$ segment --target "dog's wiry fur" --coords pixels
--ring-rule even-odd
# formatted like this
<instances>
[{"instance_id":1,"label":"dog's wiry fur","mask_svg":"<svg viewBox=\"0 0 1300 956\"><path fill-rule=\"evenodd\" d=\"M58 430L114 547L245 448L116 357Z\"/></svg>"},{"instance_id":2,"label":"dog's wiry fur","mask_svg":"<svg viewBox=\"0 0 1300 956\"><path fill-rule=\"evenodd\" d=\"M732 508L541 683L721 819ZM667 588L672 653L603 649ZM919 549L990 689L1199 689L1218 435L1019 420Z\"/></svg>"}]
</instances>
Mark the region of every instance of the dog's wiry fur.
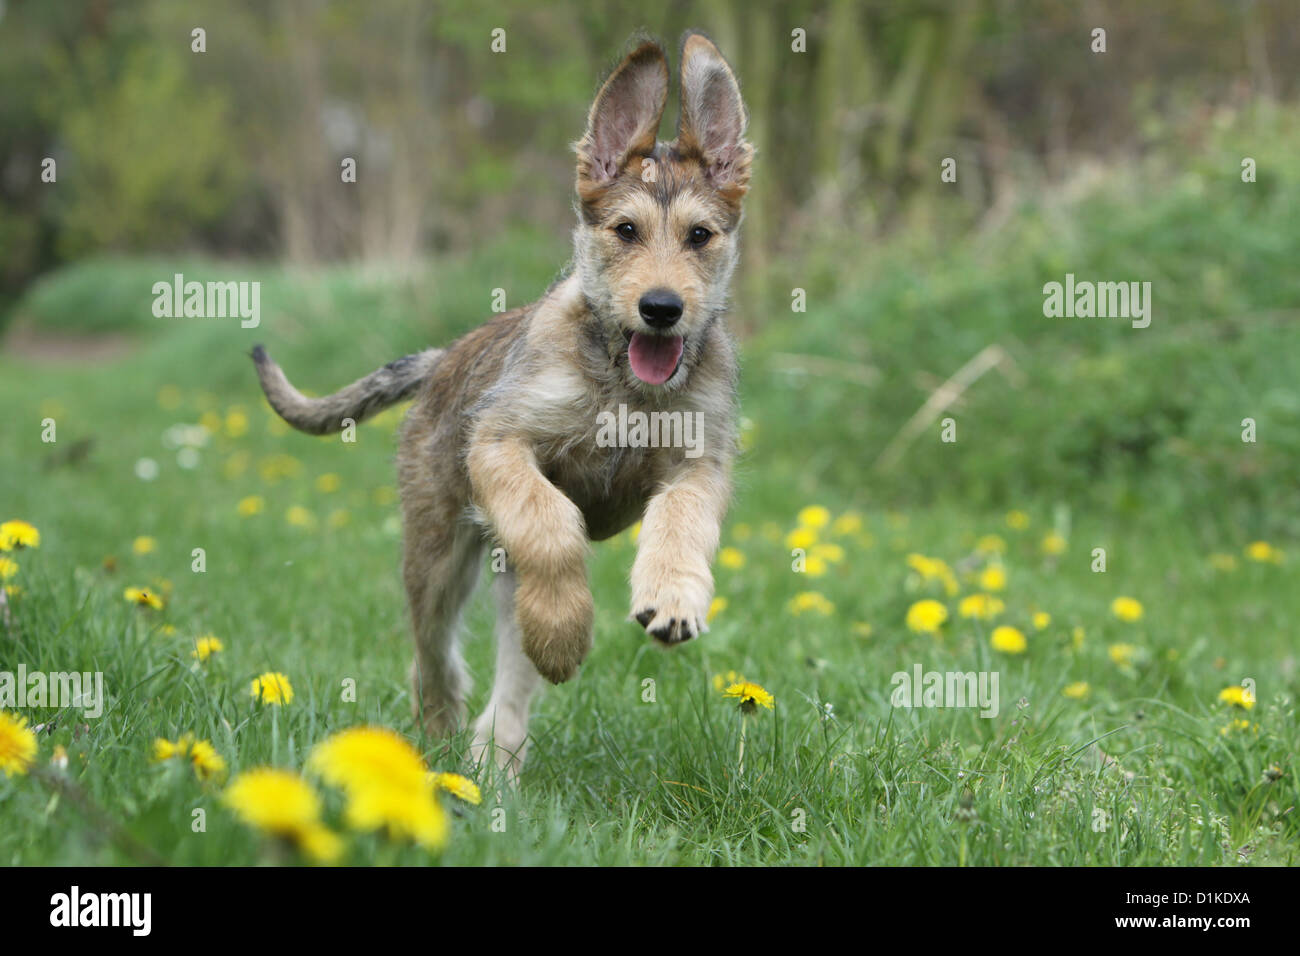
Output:
<instances>
[{"instance_id":1,"label":"dog's wiry fur","mask_svg":"<svg viewBox=\"0 0 1300 956\"><path fill-rule=\"evenodd\" d=\"M576 145L578 214L573 268L536 303L495 318L447 347L406 356L326 399L303 398L260 347L253 355L269 402L291 425L312 433L327 433L419 391L402 427L398 464L404 523L404 574L416 647L412 676L417 714L431 733L446 734L463 720L467 681L457 643L458 619L491 542L505 548L509 571L493 576L498 610L496 682L487 708L475 725L475 749L515 773L523 757L529 705L540 675L555 683L572 678L592 645L593 606L585 569L589 545L642 520L631 576L631 617L664 644L686 641L703 631L714 587L710 568L729 495L734 442L736 355L723 321L753 149L743 139L745 115L736 78L714 45L700 33L688 33L681 54L681 116L675 141L656 141L670 81L664 51L650 40L635 46L601 87L590 110L587 132ZM634 411L702 413L703 454L689 459L682 448L599 447L597 414L622 406ZM682 337L680 362L665 381L651 385L632 370L629 352L633 335ZM680 299L680 317L669 331L650 326L642 297L652 290L669 290Z\"/></svg>"}]
</instances>

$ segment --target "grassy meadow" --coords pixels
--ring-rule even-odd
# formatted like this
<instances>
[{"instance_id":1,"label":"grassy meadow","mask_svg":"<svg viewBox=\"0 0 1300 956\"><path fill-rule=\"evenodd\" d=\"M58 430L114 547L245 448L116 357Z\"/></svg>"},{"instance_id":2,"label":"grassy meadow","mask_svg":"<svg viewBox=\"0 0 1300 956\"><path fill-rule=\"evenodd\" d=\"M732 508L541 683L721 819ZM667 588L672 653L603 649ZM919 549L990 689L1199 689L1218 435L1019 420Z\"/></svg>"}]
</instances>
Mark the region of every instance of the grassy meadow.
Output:
<instances>
[{"instance_id":1,"label":"grassy meadow","mask_svg":"<svg viewBox=\"0 0 1300 956\"><path fill-rule=\"evenodd\" d=\"M1243 186L1229 147L1189 160L1109 171L1052 204L1025 202L995 234L939 243L906 234L873 247L829 240L798 262L773 264L771 279L746 305L742 374L743 454L716 574L718 600L708 635L668 652L627 620L631 533L596 547L590 575L597 608L595 648L575 682L545 691L534 711L531 752L517 788L469 762L467 736L426 740L413 725L392 457L400 408L360 427L355 444L289 432L262 402L247 352L262 341L298 385L323 394L401 354L449 339L484 319L495 287L515 306L541 294L568 254L551 234L513 233L468 258L434 260L414 276L351 270L300 272L186 259L95 259L49 276L15 307L13 322L51 340L115 342L106 356L49 360L0 351L0 520L24 519L40 530L39 548L7 552L0 671L102 671L108 696L103 717L86 721L77 709L25 709L39 746L29 771L0 775L0 862L7 864L242 864L310 861L310 856L243 823L223 801L223 783L262 765L305 771L347 863L542 864L1295 865L1299 851L1296 621L1300 616L1300 351L1296 331L1300 205L1293 131L1273 131L1281 172ZM306 768L308 752L331 734L363 723L391 728L410 738L430 769L465 774L482 787L481 804L440 797L452 820L443 850L347 826L340 794ZM1041 287L1064 276L1151 279L1156 309L1147 330L1116 319L1045 319ZM236 319L154 319L149 288L180 270L189 279L260 279L262 327L242 330ZM921 670L999 673L1000 711L891 705L892 674ZM940 384L991 344L1005 358L919 426L889 466L879 456ZM492 683L491 607L481 591L464 626L476 715ZM207 739L227 769L202 780L183 760L153 760L155 739ZM764 686L776 704L746 717L719 690L735 674ZM265 672L287 675L295 695L284 705L258 703L249 684ZM152 588L159 609L130 604L126 588ZM223 646L201 663L193 651L205 634ZM807 311L790 311L793 287L806 290ZM1257 442L1242 442L1243 418L1256 421ZM954 419L956 442L941 441L942 418ZM1246 681L1256 693L1222 699Z\"/></svg>"}]
</instances>

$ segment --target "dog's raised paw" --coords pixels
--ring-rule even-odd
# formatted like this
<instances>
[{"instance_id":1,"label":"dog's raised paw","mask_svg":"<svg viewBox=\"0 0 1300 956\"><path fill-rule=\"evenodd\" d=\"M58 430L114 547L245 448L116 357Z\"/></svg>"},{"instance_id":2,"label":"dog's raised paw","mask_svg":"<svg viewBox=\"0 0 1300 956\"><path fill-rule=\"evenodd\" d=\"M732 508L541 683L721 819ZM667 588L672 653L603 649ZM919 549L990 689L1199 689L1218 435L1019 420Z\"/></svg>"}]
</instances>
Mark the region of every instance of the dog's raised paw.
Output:
<instances>
[{"instance_id":1,"label":"dog's raised paw","mask_svg":"<svg viewBox=\"0 0 1300 956\"><path fill-rule=\"evenodd\" d=\"M655 608L647 608L634 613L633 617L653 638L667 645L675 645L692 639L706 630L702 619L689 613L657 613Z\"/></svg>"}]
</instances>

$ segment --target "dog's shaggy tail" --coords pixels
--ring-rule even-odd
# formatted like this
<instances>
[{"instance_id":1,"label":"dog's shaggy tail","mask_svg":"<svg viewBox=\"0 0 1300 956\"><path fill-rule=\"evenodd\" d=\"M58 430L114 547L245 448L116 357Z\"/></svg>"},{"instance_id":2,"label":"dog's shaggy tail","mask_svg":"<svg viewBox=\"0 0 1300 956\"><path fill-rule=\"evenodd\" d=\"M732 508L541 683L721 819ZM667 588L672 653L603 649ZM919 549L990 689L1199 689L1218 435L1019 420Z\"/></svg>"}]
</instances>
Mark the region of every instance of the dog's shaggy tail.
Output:
<instances>
[{"instance_id":1,"label":"dog's shaggy tail","mask_svg":"<svg viewBox=\"0 0 1300 956\"><path fill-rule=\"evenodd\" d=\"M253 347L252 355L262 388L271 406L288 423L299 430L316 435L338 432L344 428L346 418L357 424L380 411L410 396L424 380L444 353L443 349L431 349L405 356L391 362L332 395L318 398L308 398L295 388L261 345Z\"/></svg>"}]
</instances>

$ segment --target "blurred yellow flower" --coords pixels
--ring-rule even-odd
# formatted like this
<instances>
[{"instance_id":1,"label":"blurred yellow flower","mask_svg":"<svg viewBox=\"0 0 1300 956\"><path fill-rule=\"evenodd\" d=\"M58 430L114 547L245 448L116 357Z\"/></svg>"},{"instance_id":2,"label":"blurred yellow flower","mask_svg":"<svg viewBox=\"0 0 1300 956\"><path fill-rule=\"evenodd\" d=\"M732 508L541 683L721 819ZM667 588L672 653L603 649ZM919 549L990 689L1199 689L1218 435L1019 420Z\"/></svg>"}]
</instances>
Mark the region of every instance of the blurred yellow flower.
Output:
<instances>
[{"instance_id":1,"label":"blurred yellow flower","mask_svg":"<svg viewBox=\"0 0 1300 956\"><path fill-rule=\"evenodd\" d=\"M474 805L481 805L481 792L478 786L471 780L461 775L447 772L439 772L430 774L430 781L435 791L447 792L461 800Z\"/></svg>"},{"instance_id":2,"label":"blurred yellow flower","mask_svg":"<svg viewBox=\"0 0 1300 956\"><path fill-rule=\"evenodd\" d=\"M959 617L987 620L996 616L1002 612L1005 606L1003 601L995 596L981 593L976 593L962 598L958 606Z\"/></svg>"},{"instance_id":3,"label":"blurred yellow flower","mask_svg":"<svg viewBox=\"0 0 1300 956\"><path fill-rule=\"evenodd\" d=\"M127 587L124 592L124 598L129 602L141 607L146 607L156 610L163 609L163 600L155 593L147 588Z\"/></svg>"},{"instance_id":4,"label":"blurred yellow flower","mask_svg":"<svg viewBox=\"0 0 1300 956\"><path fill-rule=\"evenodd\" d=\"M1258 734L1258 726L1243 718L1235 718L1219 730L1220 734L1225 736L1229 734L1251 730Z\"/></svg>"},{"instance_id":5,"label":"blurred yellow flower","mask_svg":"<svg viewBox=\"0 0 1300 956\"><path fill-rule=\"evenodd\" d=\"M330 528L338 529L346 526L350 523L351 517L349 512L345 509L334 509L328 516L327 523Z\"/></svg>"},{"instance_id":6,"label":"blurred yellow flower","mask_svg":"<svg viewBox=\"0 0 1300 956\"><path fill-rule=\"evenodd\" d=\"M1083 699L1090 693L1090 685L1084 681L1080 681L1067 684L1062 691L1063 695L1072 699Z\"/></svg>"},{"instance_id":7,"label":"blurred yellow flower","mask_svg":"<svg viewBox=\"0 0 1300 956\"><path fill-rule=\"evenodd\" d=\"M1143 605L1134 598L1122 596L1115 599L1111 605L1112 614L1119 619L1126 622L1135 622L1141 619L1144 613Z\"/></svg>"},{"instance_id":8,"label":"blurred yellow flower","mask_svg":"<svg viewBox=\"0 0 1300 956\"><path fill-rule=\"evenodd\" d=\"M737 542L744 543L750 540L753 535L753 530L751 526L745 523L740 523L735 526L732 531L732 536Z\"/></svg>"},{"instance_id":9,"label":"blurred yellow flower","mask_svg":"<svg viewBox=\"0 0 1300 956\"><path fill-rule=\"evenodd\" d=\"M804 508L799 511L796 519L799 526L817 531L824 527L829 523L831 515L827 508L817 505L812 505Z\"/></svg>"},{"instance_id":10,"label":"blurred yellow flower","mask_svg":"<svg viewBox=\"0 0 1300 956\"><path fill-rule=\"evenodd\" d=\"M11 519L0 524L0 551L8 551L25 548L38 548L40 543L40 534L37 528L28 522L16 519Z\"/></svg>"},{"instance_id":11,"label":"blurred yellow flower","mask_svg":"<svg viewBox=\"0 0 1300 956\"><path fill-rule=\"evenodd\" d=\"M145 555L151 553L156 550L157 544L155 538L148 536L139 536L134 539L132 547L133 552L138 555Z\"/></svg>"},{"instance_id":12,"label":"blurred yellow flower","mask_svg":"<svg viewBox=\"0 0 1300 956\"><path fill-rule=\"evenodd\" d=\"M228 410L224 422L226 436L233 439L244 436L248 432L249 420L245 411L241 408L236 407Z\"/></svg>"},{"instance_id":13,"label":"blurred yellow flower","mask_svg":"<svg viewBox=\"0 0 1300 956\"><path fill-rule=\"evenodd\" d=\"M994 534L989 534L981 537L977 540L975 548L978 553L985 554L995 554L1000 555L1004 553L1006 549L1006 542L1001 536Z\"/></svg>"},{"instance_id":14,"label":"blurred yellow flower","mask_svg":"<svg viewBox=\"0 0 1300 956\"><path fill-rule=\"evenodd\" d=\"M803 561L803 573L811 577L821 577L827 572L828 568L827 562L822 558L814 554L809 554Z\"/></svg>"},{"instance_id":15,"label":"blurred yellow flower","mask_svg":"<svg viewBox=\"0 0 1300 956\"><path fill-rule=\"evenodd\" d=\"M718 557L719 564L728 569L738 569L743 568L746 562L745 554L739 549L734 547L725 547L720 550Z\"/></svg>"},{"instance_id":16,"label":"blurred yellow flower","mask_svg":"<svg viewBox=\"0 0 1300 956\"><path fill-rule=\"evenodd\" d=\"M11 579L18 574L20 567L17 562L7 557L0 556L0 582Z\"/></svg>"},{"instance_id":17,"label":"blurred yellow flower","mask_svg":"<svg viewBox=\"0 0 1300 956\"><path fill-rule=\"evenodd\" d=\"M786 535L785 542L787 548L808 550L818 539L816 531L805 527L800 527L793 530Z\"/></svg>"},{"instance_id":18,"label":"blurred yellow flower","mask_svg":"<svg viewBox=\"0 0 1300 956\"><path fill-rule=\"evenodd\" d=\"M1043 538L1040 546L1042 551L1048 555L1054 556L1062 554L1066 550L1067 544L1066 539L1058 532L1052 531Z\"/></svg>"},{"instance_id":19,"label":"blurred yellow flower","mask_svg":"<svg viewBox=\"0 0 1300 956\"><path fill-rule=\"evenodd\" d=\"M1218 700L1246 710L1252 709L1256 704L1254 693L1250 688L1241 686L1229 686L1218 693Z\"/></svg>"},{"instance_id":20,"label":"blurred yellow flower","mask_svg":"<svg viewBox=\"0 0 1300 956\"><path fill-rule=\"evenodd\" d=\"M809 552L810 558L814 558L834 564L842 562L845 556L844 550L840 545L832 543L820 543L814 545Z\"/></svg>"},{"instance_id":21,"label":"blurred yellow flower","mask_svg":"<svg viewBox=\"0 0 1300 956\"><path fill-rule=\"evenodd\" d=\"M1137 650L1136 646L1130 643L1115 643L1108 646L1108 655L1112 662L1121 667L1130 667Z\"/></svg>"},{"instance_id":22,"label":"blurred yellow flower","mask_svg":"<svg viewBox=\"0 0 1300 956\"><path fill-rule=\"evenodd\" d=\"M250 689L251 696L259 699L263 704L278 705L292 703L294 692L289 680L284 674L277 672L266 672L253 680Z\"/></svg>"},{"instance_id":23,"label":"blurred yellow flower","mask_svg":"<svg viewBox=\"0 0 1300 956\"><path fill-rule=\"evenodd\" d=\"M1225 553L1213 553L1209 555L1209 562L1212 568L1219 571L1228 572L1235 571L1237 567L1237 560L1234 555Z\"/></svg>"},{"instance_id":24,"label":"blurred yellow flower","mask_svg":"<svg viewBox=\"0 0 1300 956\"><path fill-rule=\"evenodd\" d=\"M1022 632L1015 628L1007 625L996 627L990 638L990 642L993 649L1004 653L1015 654L1023 653L1027 647L1027 642Z\"/></svg>"},{"instance_id":25,"label":"blurred yellow flower","mask_svg":"<svg viewBox=\"0 0 1300 956\"><path fill-rule=\"evenodd\" d=\"M1083 627L1079 626L1075 626L1072 630L1071 635L1072 647L1077 650L1082 647L1085 640L1085 631Z\"/></svg>"},{"instance_id":26,"label":"blurred yellow flower","mask_svg":"<svg viewBox=\"0 0 1300 956\"><path fill-rule=\"evenodd\" d=\"M1008 512L1005 519L1007 526L1014 530L1024 530L1029 526L1030 518L1025 512L1017 510L1013 510Z\"/></svg>"},{"instance_id":27,"label":"blurred yellow flower","mask_svg":"<svg viewBox=\"0 0 1300 956\"><path fill-rule=\"evenodd\" d=\"M829 616L834 613L835 605L819 592L813 591L806 591L796 594L792 599L789 606L791 611L796 615L800 615L806 612L812 612L824 616Z\"/></svg>"},{"instance_id":28,"label":"blurred yellow flower","mask_svg":"<svg viewBox=\"0 0 1300 956\"><path fill-rule=\"evenodd\" d=\"M1042 631L1051 625L1051 614L1039 611L1032 614L1032 625L1035 630Z\"/></svg>"},{"instance_id":29,"label":"blurred yellow flower","mask_svg":"<svg viewBox=\"0 0 1300 956\"><path fill-rule=\"evenodd\" d=\"M1283 553L1266 541L1255 541L1248 545L1245 551L1246 557L1253 562L1281 564L1284 559Z\"/></svg>"},{"instance_id":30,"label":"blurred yellow flower","mask_svg":"<svg viewBox=\"0 0 1300 956\"><path fill-rule=\"evenodd\" d=\"M223 776L227 767L226 763L208 740L195 740L194 734L184 734L174 742L163 738L154 739L151 758L156 762L162 762L172 759L181 759L189 762L197 778L204 782Z\"/></svg>"},{"instance_id":31,"label":"blurred yellow flower","mask_svg":"<svg viewBox=\"0 0 1300 956\"><path fill-rule=\"evenodd\" d=\"M195 647L190 654L201 662L206 662L211 656L224 650L223 642L218 638L209 634L196 639Z\"/></svg>"},{"instance_id":32,"label":"blurred yellow flower","mask_svg":"<svg viewBox=\"0 0 1300 956\"><path fill-rule=\"evenodd\" d=\"M863 529L863 522L861 516L854 512L846 512L835 519L831 526L831 533L836 536L850 536L858 534Z\"/></svg>"},{"instance_id":33,"label":"blurred yellow flower","mask_svg":"<svg viewBox=\"0 0 1300 956\"><path fill-rule=\"evenodd\" d=\"M982 571L979 577L979 586L986 591L1000 591L1005 589L1007 581L1006 571L1001 564L991 564Z\"/></svg>"},{"instance_id":34,"label":"blurred yellow flower","mask_svg":"<svg viewBox=\"0 0 1300 956\"><path fill-rule=\"evenodd\" d=\"M873 629L871 623L860 621L855 621L851 627L852 633L858 637L863 638L868 638L873 634Z\"/></svg>"},{"instance_id":35,"label":"blurred yellow flower","mask_svg":"<svg viewBox=\"0 0 1300 956\"><path fill-rule=\"evenodd\" d=\"M291 840L315 859L328 862L337 859L342 851L342 844L336 835L324 828L320 821L321 801L314 789L296 773L273 768L259 768L239 774L225 791L224 802L245 822L274 835Z\"/></svg>"},{"instance_id":36,"label":"blurred yellow flower","mask_svg":"<svg viewBox=\"0 0 1300 956\"><path fill-rule=\"evenodd\" d=\"M941 603L932 599L925 599L914 603L910 606L906 614L906 625L910 630L920 633L937 633L942 625L947 621L949 615L946 607Z\"/></svg>"},{"instance_id":37,"label":"blurred yellow flower","mask_svg":"<svg viewBox=\"0 0 1300 956\"><path fill-rule=\"evenodd\" d=\"M310 528L314 527L316 523L316 519L313 513L303 506L291 506L286 513L286 521L293 526L303 528Z\"/></svg>"},{"instance_id":38,"label":"blurred yellow flower","mask_svg":"<svg viewBox=\"0 0 1300 956\"><path fill-rule=\"evenodd\" d=\"M933 581L941 582L947 596L955 596L960 589L955 576L948 565L942 559L932 558L914 552L907 555L906 561L909 567L919 575L923 584Z\"/></svg>"},{"instance_id":39,"label":"blurred yellow flower","mask_svg":"<svg viewBox=\"0 0 1300 956\"><path fill-rule=\"evenodd\" d=\"M265 507L265 501L263 497L259 495L252 495L244 498L239 501L237 507L238 514L245 517L254 516L262 513Z\"/></svg>"},{"instance_id":40,"label":"blurred yellow flower","mask_svg":"<svg viewBox=\"0 0 1300 956\"><path fill-rule=\"evenodd\" d=\"M315 486L318 491L322 493L333 493L339 490L341 486L341 480L340 476L334 473L325 473L318 476L315 481Z\"/></svg>"},{"instance_id":41,"label":"blurred yellow flower","mask_svg":"<svg viewBox=\"0 0 1300 956\"><path fill-rule=\"evenodd\" d=\"M733 670L730 670L724 675L720 673L714 675L712 682L714 689L721 693L729 685L745 681L745 678Z\"/></svg>"},{"instance_id":42,"label":"blurred yellow flower","mask_svg":"<svg viewBox=\"0 0 1300 956\"><path fill-rule=\"evenodd\" d=\"M28 728L26 718L0 710L0 768L7 777L17 774L24 775L33 762L38 749L37 739L34 732Z\"/></svg>"},{"instance_id":43,"label":"blurred yellow flower","mask_svg":"<svg viewBox=\"0 0 1300 956\"><path fill-rule=\"evenodd\" d=\"M716 616L727 608L729 602L726 597L718 596L712 600L706 616L706 623L711 623Z\"/></svg>"}]
</instances>

